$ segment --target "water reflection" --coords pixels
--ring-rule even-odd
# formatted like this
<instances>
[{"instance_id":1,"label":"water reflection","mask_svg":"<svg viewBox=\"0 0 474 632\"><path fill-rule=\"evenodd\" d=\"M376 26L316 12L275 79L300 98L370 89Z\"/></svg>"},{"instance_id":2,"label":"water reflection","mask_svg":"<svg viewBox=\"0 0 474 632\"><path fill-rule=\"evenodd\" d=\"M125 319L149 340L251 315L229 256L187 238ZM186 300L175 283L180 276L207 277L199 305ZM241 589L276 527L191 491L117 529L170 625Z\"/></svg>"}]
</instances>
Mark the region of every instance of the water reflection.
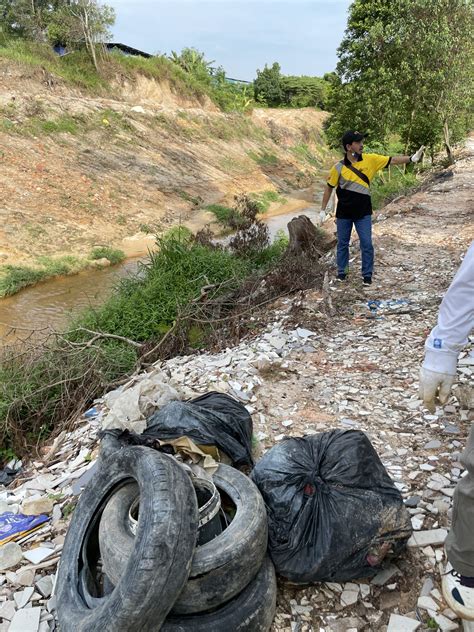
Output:
<instances>
[{"instance_id":1,"label":"water reflection","mask_svg":"<svg viewBox=\"0 0 474 632\"><path fill-rule=\"evenodd\" d=\"M57 278L27 289L13 296L0 300L0 345L25 338L29 331L42 330L61 330L72 317L86 307L100 305L105 301L120 278L135 274L143 258L129 259L121 265L99 270L87 270L73 276ZM319 205L312 204L285 213L263 218L269 229L272 240L281 229L287 233L287 224L293 217L303 214L307 215L314 223L318 224ZM320 194L305 190L291 197L304 200L318 200Z\"/></svg>"}]
</instances>

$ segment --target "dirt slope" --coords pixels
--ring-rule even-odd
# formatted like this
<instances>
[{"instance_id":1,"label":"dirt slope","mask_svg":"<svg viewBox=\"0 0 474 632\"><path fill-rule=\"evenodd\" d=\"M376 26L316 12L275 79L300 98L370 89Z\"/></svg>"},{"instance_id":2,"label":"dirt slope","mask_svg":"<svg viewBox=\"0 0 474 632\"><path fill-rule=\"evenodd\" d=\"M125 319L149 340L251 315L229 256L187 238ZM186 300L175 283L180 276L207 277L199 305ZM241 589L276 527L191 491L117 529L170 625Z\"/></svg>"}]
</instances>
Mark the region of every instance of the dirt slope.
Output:
<instances>
[{"instance_id":1,"label":"dirt slope","mask_svg":"<svg viewBox=\"0 0 474 632\"><path fill-rule=\"evenodd\" d=\"M27 262L42 254L87 253L93 245L104 244L122 247L123 238L159 231L180 221L190 220L201 224L213 217L202 208L217 201L230 201L235 193L308 186L318 174L327 152L320 142L320 130L325 114L310 109L288 112L255 110L251 116L221 114L209 101L203 105L192 99L174 95L169 86L144 78L135 85L122 85L115 99L86 97L40 69L24 69L0 60L0 155L2 163L2 185L0 189L0 263Z\"/></svg>"}]
</instances>

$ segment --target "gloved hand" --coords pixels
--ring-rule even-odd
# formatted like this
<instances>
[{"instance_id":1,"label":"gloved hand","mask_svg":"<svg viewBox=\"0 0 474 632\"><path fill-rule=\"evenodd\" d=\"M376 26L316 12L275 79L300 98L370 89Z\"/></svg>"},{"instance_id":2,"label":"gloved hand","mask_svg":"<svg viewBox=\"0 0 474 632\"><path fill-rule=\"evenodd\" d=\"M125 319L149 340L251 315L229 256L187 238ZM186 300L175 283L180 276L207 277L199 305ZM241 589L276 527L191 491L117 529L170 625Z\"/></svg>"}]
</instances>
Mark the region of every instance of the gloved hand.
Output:
<instances>
[{"instance_id":1,"label":"gloved hand","mask_svg":"<svg viewBox=\"0 0 474 632\"><path fill-rule=\"evenodd\" d=\"M421 158L425 150L425 146L423 145L410 157L410 161L413 163L417 163Z\"/></svg>"},{"instance_id":2,"label":"gloved hand","mask_svg":"<svg viewBox=\"0 0 474 632\"><path fill-rule=\"evenodd\" d=\"M442 405L446 403L456 376L450 374L437 372L421 367L420 372L420 377L419 396L430 413L434 413L438 402Z\"/></svg>"}]
</instances>

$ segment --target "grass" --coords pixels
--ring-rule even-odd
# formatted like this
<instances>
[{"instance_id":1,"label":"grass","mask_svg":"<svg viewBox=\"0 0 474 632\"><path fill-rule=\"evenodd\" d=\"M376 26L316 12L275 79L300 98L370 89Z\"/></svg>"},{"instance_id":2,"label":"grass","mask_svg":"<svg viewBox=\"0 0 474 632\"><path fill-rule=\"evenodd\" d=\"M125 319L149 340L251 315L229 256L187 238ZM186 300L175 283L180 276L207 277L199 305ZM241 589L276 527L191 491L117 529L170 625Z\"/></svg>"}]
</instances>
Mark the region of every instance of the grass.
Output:
<instances>
[{"instance_id":1,"label":"grass","mask_svg":"<svg viewBox=\"0 0 474 632\"><path fill-rule=\"evenodd\" d=\"M107 92L108 81L96 71L88 55L83 51L73 52L63 57L57 56L49 45L18 39L9 39L1 38L0 43L0 57L34 69L44 74L55 75L49 78L54 82L54 77L62 79L67 83L87 90L94 93Z\"/></svg>"},{"instance_id":2,"label":"grass","mask_svg":"<svg viewBox=\"0 0 474 632\"><path fill-rule=\"evenodd\" d=\"M26 454L42 438L67 425L113 382L121 379L135 369L141 356L156 346L158 341L165 342L164 334L174 331L157 357L170 357L179 351L188 352L190 348L208 348L210 339L216 341L218 328L222 327L220 335L227 344L230 336L225 316L230 313L239 296L247 297L251 289L261 285L261 274L278 264L287 246L288 239L281 235L271 246L240 254L199 242L184 227L176 227L157 240L159 251L151 253L149 263L143 264L136 277L123 279L110 299L98 309L89 309L75 319L63 335L55 334L39 348L31 345L17 349L3 348L0 366L0 441L4 454ZM102 338L90 332L100 332L134 341L133 346L122 339ZM268 285L269 291L278 295L278 273ZM212 287L208 302L201 302L203 287ZM300 279L301 267L298 263L296 278Z\"/></svg>"},{"instance_id":3,"label":"grass","mask_svg":"<svg viewBox=\"0 0 474 632\"><path fill-rule=\"evenodd\" d=\"M125 254L123 251L106 246L102 246L94 248L89 256L90 260L96 260L105 258L109 260L112 265L114 265L123 262L125 258Z\"/></svg>"},{"instance_id":4,"label":"grass","mask_svg":"<svg viewBox=\"0 0 474 632\"><path fill-rule=\"evenodd\" d=\"M0 57L51 75L50 80L54 82L58 78L69 84L96 94L113 94L117 89L113 87L115 78L127 79L133 82L140 75L160 81L167 81L175 93L184 96L193 97L202 101L206 98L207 92L206 88L178 66L170 61L164 56L155 56L149 59L122 55L119 51L106 54L100 63L100 72L96 70L86 52L82 50L72 52L65 56L58 57L49 45L13 38L6 38L0 34Z\"/></svg>"},{"instance_id":5,"label":"grass","mask_svg":"<svg viewBox=\"0 0 474 632\"><path fill-rule=\"evenodd\" d=\"M279 162L278 158L275 154L262 150L257 152L253 151L247 152L247 155L258 164L265 167L272 166L276 166Z\"/></svg>"},{"instance_id":6,"label":"grass","mask_svg":"<svg viewBox=\"0 0 474 632\"><path fill-rule=\"evenodd\" d=\"M212 204L205 207L205 210L212 212L215 216L218 222L223 225L228 226L231 224L239 224L242 219L240 215L236 209L224 205L216 204Z\"/></svg>"},{"instance_id":7,"label":"grass","mask_svg":"<svg viewBox=\"0 0 474 632\"><path fill-rule=\"evenodd\" d=\"M280 204L284 204L288 201L284 197L280 196L276 191L270 190L261 192L255 193L250 194L250 198L258 204L259 213L263 213L267 212L269 208L272 203L276 202Z\"/></svg>"},{"instance_id":8,"label":"grass","mask_svg":"<svg viewBox=\"0 0 474 632\"><path fill-rule=\"evenodd\" d=\"M181 230L179 234L175 232L165 238L158 239L159 251L150 255L150 264L143 264L142 272L145 278L123 280L117 292L102 308L86 312L76 324L97 331L103 331L140 341L144 341L159 337L172 326L179 314L187 303L197 298L203 285L218 284L226 281L234 285L249 272L249 264L224 251L210 249L203 246L190 244L188 232Z\"/></svg>"},{"instance_id":9,"label":"grass","mask_svg":"<svg viewBox=\"0 0 474 632\"><path fill-rule=\"evenodd\" d=\"M404 172L400 167L390 168L390 180L387 172L383 173L372 182L371 187L371 192L372 204L374 209L379 209L396 197L400 195L406 195L420 183L417 176L411 169Z\"/></svg>"},{"instance_id":10,"label":"grass","mask_svg":"<svg viewBox=\"0 0 474 632\"><path fill-rule=\"evenodd\" d=\"M291 148L291 151L301 160L307 163L313 167L321 167L321 161L318 157L314 155L310 149L307 144L300 144Z\"/></svg>"}]
</instances>

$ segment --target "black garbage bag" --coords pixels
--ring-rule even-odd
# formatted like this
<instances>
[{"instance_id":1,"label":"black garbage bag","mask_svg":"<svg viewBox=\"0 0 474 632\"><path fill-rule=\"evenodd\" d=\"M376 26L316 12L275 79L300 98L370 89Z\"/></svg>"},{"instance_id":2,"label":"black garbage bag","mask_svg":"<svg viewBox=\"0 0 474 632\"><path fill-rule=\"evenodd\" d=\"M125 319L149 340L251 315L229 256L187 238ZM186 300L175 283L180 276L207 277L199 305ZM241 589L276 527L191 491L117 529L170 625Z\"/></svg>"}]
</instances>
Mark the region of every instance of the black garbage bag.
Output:
<instances>
[{"instance_id":1,"label":"black garbage bag","mask_svg":"<svg viewBox=\"0 0 474 632\"><path fill-rule=\"evenodd\" d=\"M399 554L411 533L411 522L400 493L394 485L366 435L358 430L334 430L314 435L284 440L266 453L253 470L252 477L262 494L267 508L269 527L269 551L278 573L294 582L341 581L371 576L380 570L380 563L388 552Z\"/></svg>"},{"instance_id":2,"label":"black garbage bag","mask_svg":"<svg viewBox=\"0 0 474 632\"><path fill-rule=\"evenodd\" d=\"M210 392L186 402L178 401L170 402L150 417L147 421L147 428L141 436L157 438L163 440L186 436L190 437L196 444L209 445L215 445L228 456L236 467L247 466L253 466L251 447L253 427L251 416L243 405L228 395L216 392Z\"/></svg>"}]
</instances>

